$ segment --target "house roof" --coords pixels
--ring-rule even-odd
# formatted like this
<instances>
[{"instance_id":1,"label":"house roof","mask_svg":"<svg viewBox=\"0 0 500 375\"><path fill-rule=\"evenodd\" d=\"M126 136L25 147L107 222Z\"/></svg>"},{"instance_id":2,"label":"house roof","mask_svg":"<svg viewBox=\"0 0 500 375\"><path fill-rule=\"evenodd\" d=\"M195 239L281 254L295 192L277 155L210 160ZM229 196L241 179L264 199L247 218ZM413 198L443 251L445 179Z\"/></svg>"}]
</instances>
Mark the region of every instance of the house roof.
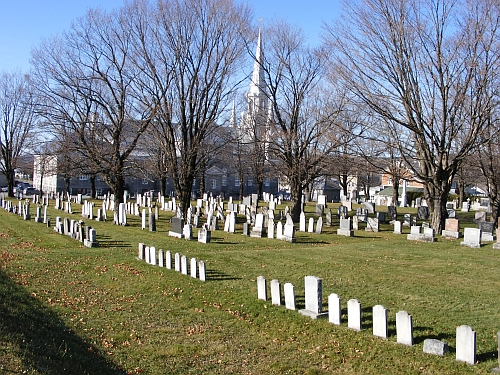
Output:
<instances>
[{"instance_id":1,"label":"house roof","mask_svg":"<svg viewBox=\"0 0 500 375\"><path fill-rule=\"evenodd\" d=\"M392 196L394 191L394 187L390 186L378 192L378 195L385 196ZM424 192L424 188L412 187L407 187L406 190L407 193L422 193ZM400 195L403 193L403 188L401 187L397 190Z\"/></svg>"}]
</instances>

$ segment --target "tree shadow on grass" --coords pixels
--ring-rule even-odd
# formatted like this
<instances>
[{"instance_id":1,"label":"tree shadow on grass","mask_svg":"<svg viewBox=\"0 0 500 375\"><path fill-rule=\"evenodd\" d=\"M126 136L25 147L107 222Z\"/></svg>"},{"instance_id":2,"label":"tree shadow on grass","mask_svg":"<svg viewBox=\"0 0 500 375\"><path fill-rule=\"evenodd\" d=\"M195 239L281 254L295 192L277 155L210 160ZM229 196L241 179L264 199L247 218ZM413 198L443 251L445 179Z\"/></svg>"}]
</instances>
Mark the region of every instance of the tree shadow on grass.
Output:
<instances>
[{"instance_id":1,"label":"tree shadow on grass","mask_svg":"<svg viewBox=\"0 0 500 375\"><path fill-rule=\"evenodd\" d=\"M21 359L26 370L33 369L45 374L127 374L120 367L102 356L97 348L81 339L73 330L65 325L54 312L44 306L36 299L28 294L24 288L12 282L4 272L0 270L0 340L11 344L14 349L14 355Z\"/></svg>"},{"instance_id":2,"label":"tree shadow on grass","mask_svg":"<svg viewBox=\"0 0 500 375\"><path fill-rule=\"evenodd\" d=\"M100 235L98 235L97 238L98 244L99 242L99 247L114 247L125 248L133 246L129 243L111 238L110 236Z\"/></svg>"}]
</instances>

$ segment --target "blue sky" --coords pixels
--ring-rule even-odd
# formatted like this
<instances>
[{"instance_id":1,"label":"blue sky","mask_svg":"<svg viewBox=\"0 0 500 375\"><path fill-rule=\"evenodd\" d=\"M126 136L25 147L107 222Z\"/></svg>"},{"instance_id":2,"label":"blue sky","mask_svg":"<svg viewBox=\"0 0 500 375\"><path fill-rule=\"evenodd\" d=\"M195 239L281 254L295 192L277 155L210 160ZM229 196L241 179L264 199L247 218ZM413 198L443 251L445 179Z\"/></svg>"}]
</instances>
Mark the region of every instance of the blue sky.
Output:
<instances>
[{"instance_id":1,"label":"blue sky","mask_svg":"<svg viewBox=\"0 0 500 375\"><path fill-rule=\"evenodd\" d=\"M107 10L111 10L123 6L124 0L0 0L0 72L18 69L24 72L28 72L31 48L39 43L42 38L54 35L70 28L72 20L85 14L88 8L100 7ZM323 21L329 22L339 16L340 8L340 0L314 0L308 1L286 0L247 0L248 4L253 8L256 22L261 17L265 23L276 17L282 18L291 24L301 27L312 45L319 43L319 36ZM236 0L242 2L246 0Z\"/></svg>"}]
</instances>

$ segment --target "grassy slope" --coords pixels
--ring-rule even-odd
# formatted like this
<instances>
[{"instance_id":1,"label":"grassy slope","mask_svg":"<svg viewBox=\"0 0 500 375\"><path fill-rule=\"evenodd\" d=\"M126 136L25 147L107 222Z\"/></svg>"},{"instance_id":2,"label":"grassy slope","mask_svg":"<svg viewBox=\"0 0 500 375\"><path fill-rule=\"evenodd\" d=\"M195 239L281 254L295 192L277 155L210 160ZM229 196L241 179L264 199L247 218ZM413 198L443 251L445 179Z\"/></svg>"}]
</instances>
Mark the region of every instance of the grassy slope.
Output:
<instances>
[{"instance_id":1,"label":"grassy slope","mask_svg":"<svg viewBox=\"0 0 500 375\"><path fill-rule=\"evenodd\" d=\"M108 223L93 223L102 247L87 249L72 239L56 234L42 224L27 222L2 210L0 216L0 373L95 374L141 373L156 374L345 374L484 373L496 365L500 304L497 292L500 288L498 265L499 254L490 244L478 249L460 247L459 241L441 240L432 244L408 242L405 235L395 236L387 224L380 233L357 232L354 238L338 237L330 227L321 235L298 233L298 243L290 244L275 240L249 238L220 231L213 233L213 241L207 245L168 237L168 214L161 212L157 233L141 232L139 219L129 218L129 227L118 227ZM256 279L258 275L294 284L299 308L303 306L303 279L307 274L323 278L323 302L326 310L328 294L336 293L341 297L344 323L339 328L324 321L313 321L299 314L257 299ZM135 259L138 242L205 260L210 280L204 283L173 271L150 266ZM455 326L469 324L477 333L478 365L470 366L454 361ZM414 348L395 344L395 313L406 309L414 318ZM371 335L371 307L382 303L389 311L389 339L381 340ZM350 298L359 299L363 309L363 332L354 332L346 327L346 304ZM444 359L421 353L424 338L438 338L449 343L451 351ZM57 213L51 209L52 222Z\"/></svg>"}]
</instances>

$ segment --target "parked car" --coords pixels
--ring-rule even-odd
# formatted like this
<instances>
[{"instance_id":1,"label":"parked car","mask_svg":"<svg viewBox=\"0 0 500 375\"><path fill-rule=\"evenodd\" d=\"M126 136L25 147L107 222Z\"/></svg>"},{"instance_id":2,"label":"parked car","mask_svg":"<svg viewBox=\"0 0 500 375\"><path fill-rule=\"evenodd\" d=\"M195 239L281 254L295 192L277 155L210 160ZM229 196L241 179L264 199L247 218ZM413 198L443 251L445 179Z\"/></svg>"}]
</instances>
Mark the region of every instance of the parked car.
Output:
<instances>
[{"instance_id":1,"label":"parked car","mask_svg":"<svg viewBox=\"0 0 500 375\"><path fill-rule=\"evenodd\" d=\"M23 190L23 194L29 196L27 195L32 195L39 194L40 192L40 191L32 187L28 187Z\"/></svg>"}]
</instances>

